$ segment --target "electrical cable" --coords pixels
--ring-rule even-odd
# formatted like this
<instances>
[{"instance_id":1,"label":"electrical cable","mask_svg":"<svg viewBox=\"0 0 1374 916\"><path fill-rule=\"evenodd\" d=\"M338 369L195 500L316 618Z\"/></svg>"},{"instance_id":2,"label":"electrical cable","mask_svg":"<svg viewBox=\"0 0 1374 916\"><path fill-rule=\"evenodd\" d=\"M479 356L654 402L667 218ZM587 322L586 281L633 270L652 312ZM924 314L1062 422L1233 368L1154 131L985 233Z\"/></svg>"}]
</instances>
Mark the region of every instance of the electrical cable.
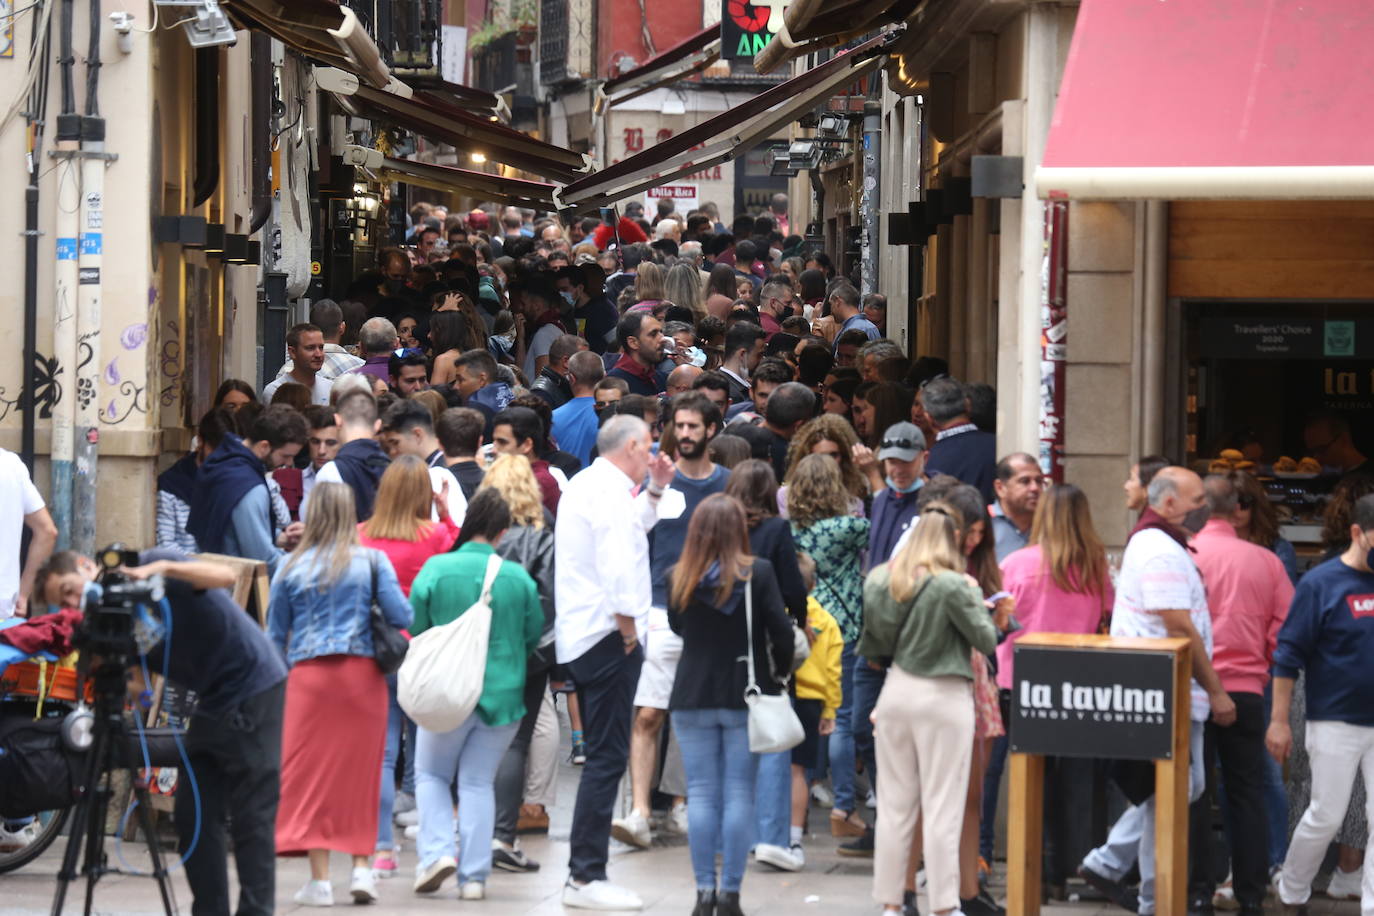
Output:
<instances>
[{"instance_id":1,"label":"electrical cable","mask_svg":"<svg viewBox=\"0 0 1374 916\"><path fill-rule=\"evenodd\" d=\"M184 866L197 847L202 830L202 804L194 771L181 738L181 727L173 727L171 731L182 763L180 771L186 775L191 789L195 812L195 825L190 843L178 860L167 868L168 873ZM151 876L152 873L133 868L123 856L122 845L128 821L139 803L135 797L121 818L115 840L116 856L127 873L138 876ZM170 667L171 643L173 626L170 606L165 596L160 602L165 628L163 677ZM135 715L146 770L151 770L148 743L141 716ZM146 654L140 654L140 663L145 686L151 683ZM148 842L154 842L154 838L149 837Z\"/></svg>"}]
</instances>

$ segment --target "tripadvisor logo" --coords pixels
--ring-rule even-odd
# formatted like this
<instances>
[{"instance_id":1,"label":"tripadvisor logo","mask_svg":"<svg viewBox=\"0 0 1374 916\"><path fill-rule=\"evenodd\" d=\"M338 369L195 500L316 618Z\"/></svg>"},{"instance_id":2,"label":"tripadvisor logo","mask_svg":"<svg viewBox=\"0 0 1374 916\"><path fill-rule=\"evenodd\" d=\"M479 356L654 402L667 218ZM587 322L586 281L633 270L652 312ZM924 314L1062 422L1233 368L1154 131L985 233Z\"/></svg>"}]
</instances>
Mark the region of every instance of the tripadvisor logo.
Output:
<instances>
[{"instance_id":1,"label":"tripadvisor logo","mask_svg":"<svg viewBox=\"0 0 1374 916\"><path fill-rule=\"evenodd\" d=\"M1126 688L1119 684L1107 686L1079 685L1064 680L1055 691L1054 685L1022 680L1020 684L1019 704L1022 718L1146 724L1164 724L1167 711L1165 707L1165 691L1158 689Z\"/></svg>"}]
</instances>

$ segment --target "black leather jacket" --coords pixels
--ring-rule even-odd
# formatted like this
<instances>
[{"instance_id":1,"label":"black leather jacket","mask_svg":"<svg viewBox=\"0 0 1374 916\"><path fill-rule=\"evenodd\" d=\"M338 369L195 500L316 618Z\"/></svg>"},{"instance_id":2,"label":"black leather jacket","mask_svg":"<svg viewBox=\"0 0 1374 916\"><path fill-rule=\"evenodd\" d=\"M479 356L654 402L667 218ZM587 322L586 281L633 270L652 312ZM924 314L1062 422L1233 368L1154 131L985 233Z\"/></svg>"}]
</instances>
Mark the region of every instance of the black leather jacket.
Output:
<instances>
[{"instance_id":1,"label":"black leather jacket","mask_svg":"<svg viewBox=\"0 0 1374 916\"><path fill-rule=\"evenodd\" d=\"M554 536L552 524L546 511L546 524L540 528L514 525L508 529L496 547L496 553L503 558L519 564L524 568L535 582L544 616L544 629L538 646L543 647L553 643L555 614L554 601Z\"/></svg>"},{"instance_id":2,"label":"black leather jacket","mask_svg":"<svg viewBox=\"0 0 1374 916\"><path fill-rule=\"evenodd\" d=\"M531 384L530 391L545 399L553 409L562 406L572 398L571 386L566 379L546 366Z\"/></svg>"}]
</instances>

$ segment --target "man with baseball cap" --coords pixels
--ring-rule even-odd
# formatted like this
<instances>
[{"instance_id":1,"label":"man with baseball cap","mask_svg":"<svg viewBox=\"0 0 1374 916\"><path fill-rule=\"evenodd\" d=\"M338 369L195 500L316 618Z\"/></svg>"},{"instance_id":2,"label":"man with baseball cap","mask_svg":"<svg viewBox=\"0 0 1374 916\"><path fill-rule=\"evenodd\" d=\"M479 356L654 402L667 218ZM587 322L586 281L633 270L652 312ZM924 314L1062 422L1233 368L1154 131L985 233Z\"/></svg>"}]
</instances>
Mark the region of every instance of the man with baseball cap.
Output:
<instances>
[{"instance_id":1,"label":"man with baseball cap","mask_svg":"<svg viewBox=\"0 0 1374 916\"><path fill-rule=\"evenodd\" d=\"M925 480L926 441L921 430L911 422L901 422L892 425L884 432L876 458L886 485L873 496L868 553L869 569L890 560L899 542L918 516L917 499ZM862 656L853 659L853 707L849 722L856 754L861 757L876 793L877 768L870 717L885 679L885 669L870 667ZM861 837L838 847L841 855L868 857L872 855L874 834L870 826ZM872 452L858 444L854 456L856 465L863 467L873 462ZM843 706L837 718L837 728L844 713Z\"/></svg>"}]
</instances>

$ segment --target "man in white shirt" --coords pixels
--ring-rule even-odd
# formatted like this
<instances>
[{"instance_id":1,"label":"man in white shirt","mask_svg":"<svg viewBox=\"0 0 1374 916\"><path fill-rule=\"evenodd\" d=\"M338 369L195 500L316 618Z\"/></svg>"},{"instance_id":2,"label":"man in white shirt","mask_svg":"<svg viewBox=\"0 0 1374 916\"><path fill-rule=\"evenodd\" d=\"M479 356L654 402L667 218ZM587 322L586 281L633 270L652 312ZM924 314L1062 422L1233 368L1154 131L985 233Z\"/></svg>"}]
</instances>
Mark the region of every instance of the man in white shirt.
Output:
<instances>
[{"instance_id":1,"label":"man in white shirt","mask_svg":"<svg viewBox=\"0 0 1374 916\"><path fill-rule=\"evenodd\" d=\"M1204 788L1203 746L1204 724L1210 715L1219 728L1234 723L1237 709L1212 666L1212 624L1204 585L1186 542L1203 528L1210 514L1202 481L1196 473L1178 466L1161 469L1148 487L1149 504L1128 542L1121 565L1111 623L1112 636L1157 638L1180 637L1190 640L1193 679L1188 700L1191 725L1189 801L1197 800ZM1121 881L1130 865L1132 851L1138 856L1141 877L1137 913L1147 916L1155 912L1155 799L1151 797L1123 812L1104 844L1087 854L1079 874L1118 903L1122 895Z\"/></svg>"},{"instance_id":2,"label":"man in white shirt","mask_svg":"<svg viewBox=\"0 0 1374 916\"><path fill-rule=\"evenodd\" d=\"M643 660L638 634L651 606L651 574L647 533L657 520L657 502L673 479L675 466L668 454L653 454L650 428L638 417L622 415L611 418L597 435L598 459L570 480L561 497L555 536L556 655L579 687L588 757L581 777L570 836L570 875L562 896L563 906L592 909L640 909L644 905L638 895L605 880L613 808L628 759L634 696Z\"/></svg>"},{"instance_id":3,"label":"man in white shirt","mask_svg":"<svg viewBox=\"0 0 1374 916\"><path fill-rule=\"evenodd\" d=\"M17 454L0 448L0 571L0 619L16 616L28 616L28 605L38 568L49 558L57 539L58 531L26 467ZM27 525L32 535L26 560L21 569L20 559L23 529Z\"/></svg>"},{"instance_id":4,"label":"man in white shirt","mask_svg":"<svg viewBox=\"0 0 1374 916\"><path fill-rule=\"evenodd\" d=\"M319 373L325 362L324 339L321 329L311 323L296 324L289 330L286 338L289 357L293 367L289 373L277 377L262 390L262 402L269 405L274 394L284 384L294 382L302 385L311 390L311 404L329 405L332 381Z\"/></svg>"},{"instance_id":5,"label":"man in white shirt","mask_svg":"<svg viewBox=\"0 0 1374 916\"><path fill-rule=\"evenodd\" d=\"M382 439L384 447L393 460L400 455L412 455L426 462L429 472L434 493L442 495L446 487L449 515L455 524L461 525L466 514L467 500L456 478L447 467L442 449L433 429L433 418L428 408L415 401L401 400L391 406L382 419Z\"/></svg>"}]
</instances>

